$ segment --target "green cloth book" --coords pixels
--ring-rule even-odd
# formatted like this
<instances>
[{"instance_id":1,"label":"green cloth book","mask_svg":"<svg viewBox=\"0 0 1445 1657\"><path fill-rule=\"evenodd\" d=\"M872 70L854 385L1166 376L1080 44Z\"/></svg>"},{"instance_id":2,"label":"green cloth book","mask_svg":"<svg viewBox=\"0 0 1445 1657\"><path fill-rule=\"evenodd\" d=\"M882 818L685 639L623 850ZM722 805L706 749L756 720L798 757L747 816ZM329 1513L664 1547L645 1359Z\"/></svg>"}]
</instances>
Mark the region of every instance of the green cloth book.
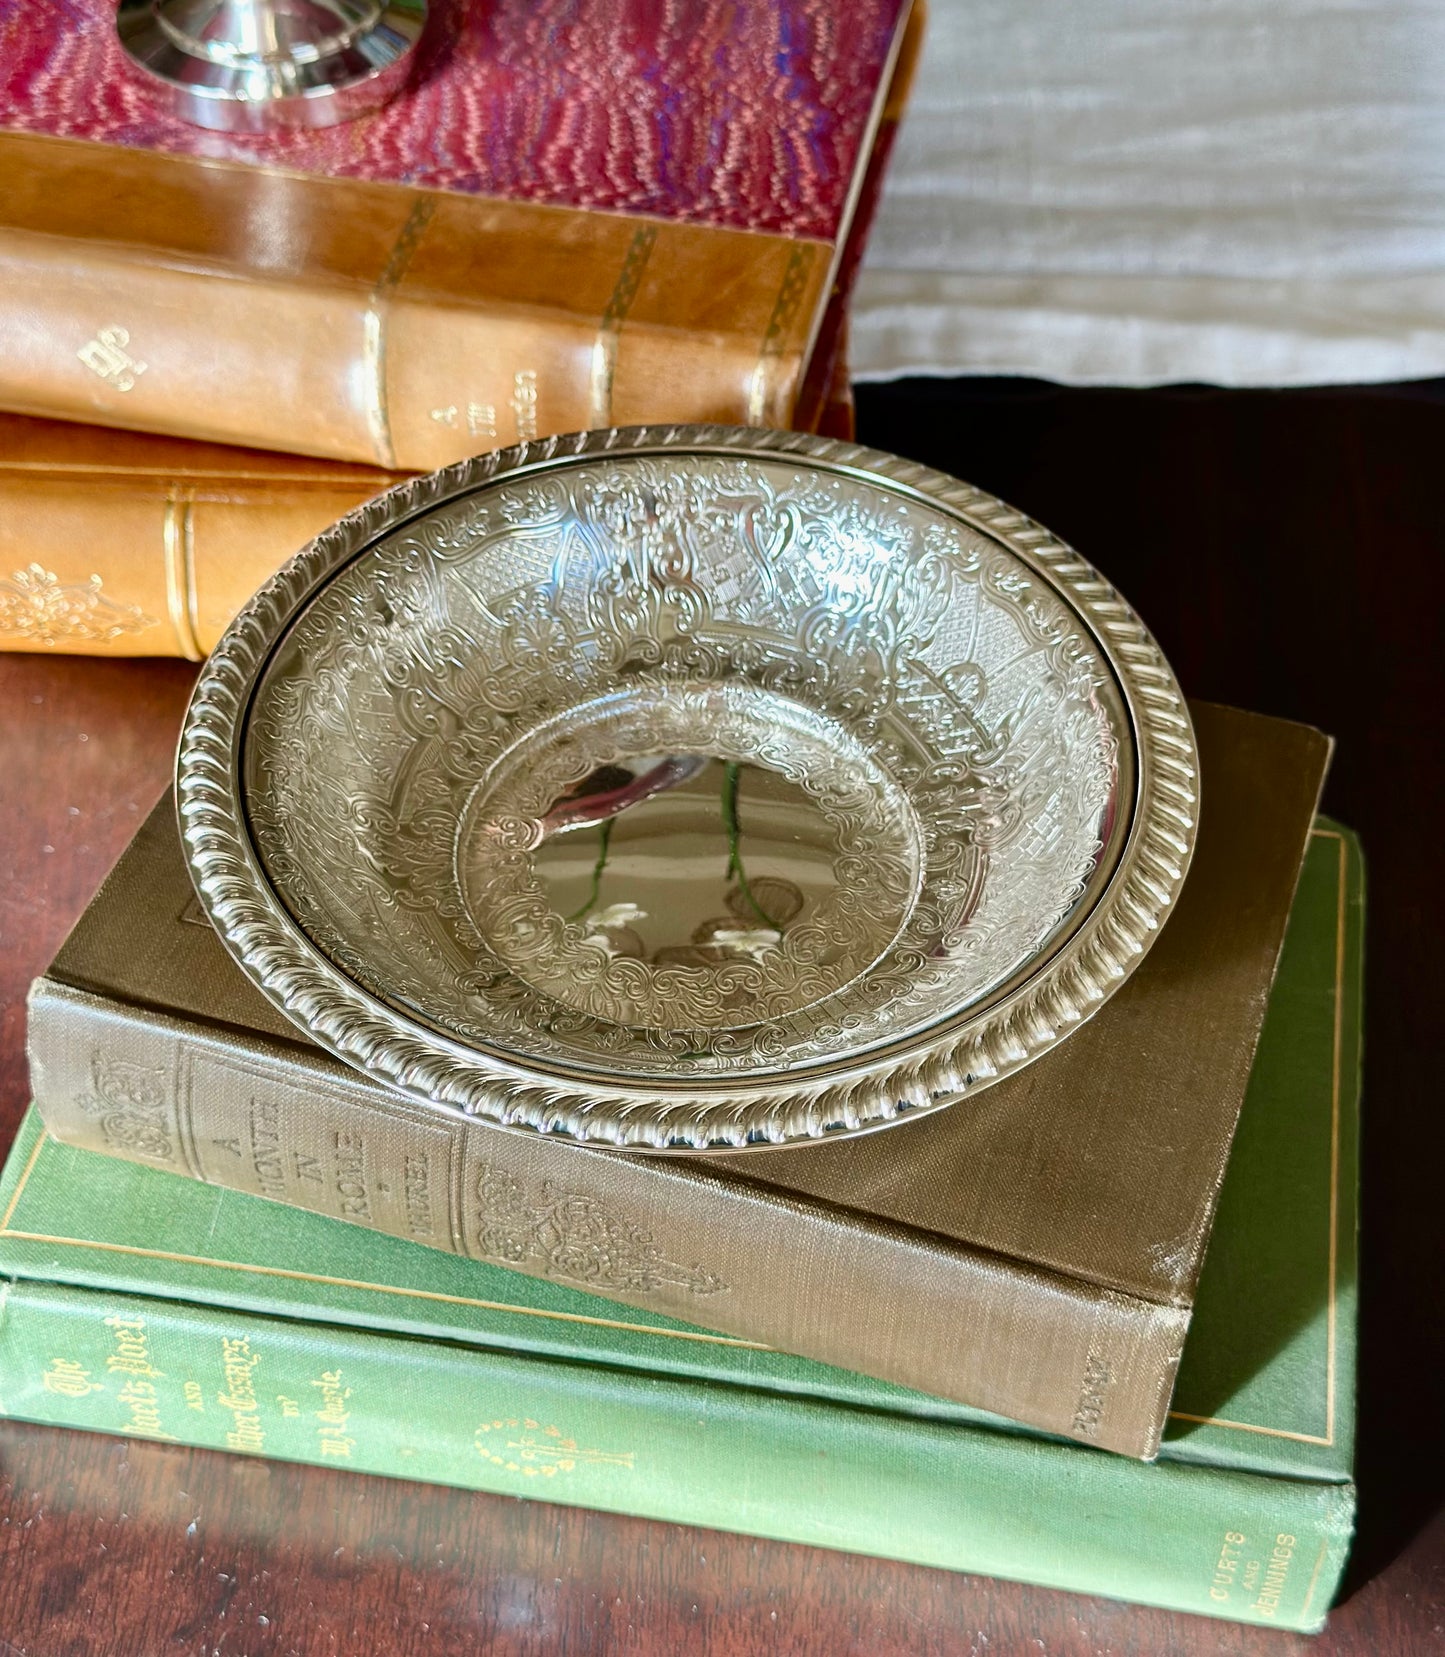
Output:
<instances>
[{"instance_id":1,"label":"green cloth book","mask_svg":"<svg viewBox=\"0 0 1445 1657\"><path fill-rule=\"evenodd\" d=\"M53 1142L31 1111L0 1182L0 1413L27 1419L546 1499L881 1555L1287 1628L1319 1628L1343 1567L1352 1524L1355 1213L1363 877L1354 837L1322 820L1313 834L1218 1213L1162 1450L1152 1466L1046 1436L956 1404L354 1226Z\"/></svg>"}]
</instances>

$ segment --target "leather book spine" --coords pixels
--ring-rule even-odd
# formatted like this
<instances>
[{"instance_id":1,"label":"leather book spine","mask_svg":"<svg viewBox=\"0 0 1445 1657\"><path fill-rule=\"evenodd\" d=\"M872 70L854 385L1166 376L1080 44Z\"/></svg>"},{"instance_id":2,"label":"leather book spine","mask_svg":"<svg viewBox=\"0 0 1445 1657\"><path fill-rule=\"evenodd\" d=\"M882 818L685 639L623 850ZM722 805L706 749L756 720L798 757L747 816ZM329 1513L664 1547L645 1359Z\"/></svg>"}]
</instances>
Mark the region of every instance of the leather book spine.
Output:
<instances>
[{"instance_id":1,"label":"leather book spine","mask_svg":"<svg viewBox=\"0 0 1445 1657\"><path fill-rule=\"evenodd\" d=\"M513 442L597 426L705 421L773 426L789 425L835 263L829 241L649 218L184 162L165 156L12 133L0 135L0 407L22 413L423 472Z\"/></svg>"},{"instance_id":2,"label":"leather book spine","mask_svg":"<svg viewBox=\"0 0 1445 1657\"><path fill-rule=\"evenodd\" d=\"M251 593L312 538L354 507L410 475L286 457L0 413L0 651L39 651L92 655L205 657ZM854 436L844 341L829 339L830 379L812 413L822 434L851 441Z\"/></svg>"},{"instance_id":3,"label":"leather book spine","mask_svg":"<svg viewBox=\"0 0 1445 1657\"><path fill-rule=\"evenodd\" d=\"M12 415L0 414L0 649L120 656L172 655L198 660L208 654L242 604L288 558L347 511L410 475ZM854 439L845 342L827 334L830 381L808 413L824 436Z\"/></svg>"},{"instance_id":4,"label":"leather book spine","mask_svg":"<svg viewBox=\"0 0 1445 1657\"><path fill-rule=\"evenodd\" d=\"M81 475L9 471L0 457L0 650L37 650L125 656L173 655L200 661L252 591L321 530L395 480L279 482L262 477Z\"/></svg>"},{"instance_id":5,"label":"leather book spine","mask_svg":"<svg viewBox=\"0 0 1445 1657\"><path fill-rule=\"evenodd\" d=\"M30 998L29 1051L34 1099L50 1133L60 1140L589 1290L614 1300L1011 1417L1034 1427L1138 1458L1155 1456L1189 1312L732 1177L725 1181L700 1165L537 1142L473 1121L424 1111L352 1074L318 1050L122 1002L49 977L36 981Z\"/></svg>"}]
</instances>

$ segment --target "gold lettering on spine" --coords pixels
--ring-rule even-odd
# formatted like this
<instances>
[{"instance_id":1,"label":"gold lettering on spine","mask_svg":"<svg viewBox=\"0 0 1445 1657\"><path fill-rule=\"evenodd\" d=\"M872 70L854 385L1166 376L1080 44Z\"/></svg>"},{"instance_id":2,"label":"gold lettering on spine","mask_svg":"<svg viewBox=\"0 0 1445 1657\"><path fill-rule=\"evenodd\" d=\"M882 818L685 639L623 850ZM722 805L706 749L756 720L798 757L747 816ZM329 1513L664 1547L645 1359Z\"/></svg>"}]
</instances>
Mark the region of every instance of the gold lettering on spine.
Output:
<instances>
[{"instance_id":1,"label":"gold lettering on spine","mask_svg":"<svg viewBox=\"0 0 1445 1657\"><path fill-rule=\"evenodd\" d=\"M349 1459L356 1440L346 1434L345 1429L351 1415L345 1404L351 1395L351 1389L343 1385L341 1370L335 1369L323 1372L320 1378L310 1384L322 1393L323 1406L313 1413L321 1424L317 1431L321 1456L326 1459Z\"/></svg>"},{"instance_id":2,"label":"gold lettering on spine","mask_svg":"<svg viewBox=\"0 0 1445 1657\"><path fill-rule=\"evenodd\" d=\"M222 1408L232 1412L233 1425L226 1435L226 1445L234 1450L260 1454L264 1444L264 1433L261 1426L253 1373L260 1360L260 1355L252 1352L248 1338L222 1337L222 1361L224 1390L217 1394L217 1402Z\"/></svg>"},{"instance_id":3,"label":"gold lettering on spine","mask_svg":"<svg viewBox=\"0 0 1445 1657\"><path fill-rule=\"evenodd\" d=\"M127 1411L128 1419L121 1431L130 1435L175 1442L175 1435L163 1430L155 1381L165 1375L151 1363L144 1318L126 1318L113 1315L102 1320L112 1333L114 1349L106 1358L107 1372L124 1374L127 1378L116 1395Z\"/></svg>"},{"instance_id":4,"label":"gold lettering on spine","mask_svg":"<svg viewBox=\"0 0 1445 1657\"><path fill-rule=\"evenodd\" d=\"M1236 1586L1239 1576L1240 1562L1247 1538L1243 1532L1227 1531L1224 1535L1211 1583L1209 1597L1217 1603L1228 1603L1231 1590Z\"/></svg>"},{"instance_id":5,"label":"gold lettering on spine","mask_svg":"<svg viewBox=\"0 0 1445 1657\"><path fill-rule=\"evenodd\" d=\"M1264 1569L1260 1591L1248 1608L1263 1618L1271 1620L1277 1617L1281 1600L1285 1592L1291 1564L1298 1544L1296 1536L1286 1533L1276 1534L1270 1553L1264 1563Z\"/></svg>"},{"instance_id":6,"label":"gold lettering on spine","mask_svg":"<svg viewBox=\"0 0 1445 1657\"><path fill-rule=\"evenodd\" d=\"M75 1398L87 1396L91 1391L104 1391L102 1383L91 1381L89 1372L77 1361L54 1356L42 1376L43 1389L66 1397Z\"/></svg>"},{"instance_id":7,"label":"gold lettering on spine","mask_svg":"<svg viewBox=\"0 0 1445 1657\"><path fill-rule=\"evenodd\" d=\"M159 1440L176 1441L176 1436L164 1430L161 1423L156 1389L151 1382L128 1380L116 1395L129 1412L129 1420L121 1429L125 1434Z\"/></svg>"},{"instance_id":8,"label":"gold lettering on spine","mask_svg":"<svg viewBox=\"0 0 1445 1657\"><path fill-rule=\"evenodd\" d=\"M395 470L396 462L391 432L386 375L386 327L389 305L435 213L435 202L425 196L415 203L371 292L363 321L363 356L364 378L369 397L367 412L369 430L377 463L386 468Z\"/></svg>"},{"instance_id":9,"label":"gold lettering on spine","mask_svg":"<svg viewBox=\"0 0 1445 1657\"><path fill-rule=\"evenodd\" d=\"M129 353L130 337L127 329L119 325L110 325L99 330L97 335L77 350L76 355L83 365L113 389L122 393L130 392L140 375L146 372L147 364Z\"/></svg>"},{"instance_id":10,"label":"gold lettering on spine","mask_svg":"<svg viewBox=\"0 0 1445 1657\"><path fill-rule=\"evenodd\" d=\"M645 225L636 230L629 245L613 290L603 314L593 349L590 383L590 423L594 428L612 425L613 391L620 333L640 287L642 277L658 237L657 225Z\"/></svg>"},{"instance_id":11,"label":"gold lettering on spine","mask_svg":"<svg viewBox=\"0 0 1445 1657\"><path fill-rule=\"evenodd\" d=\"M194 573L193 494L188 488L174 486L167 492L163 529L163 537L168 613L180 652L187 660L200 661L204 654L199 643L196 624L197 608Z\"/></svg>"},{"instance_id":12,"label":"gold lettering on spine","mask_svg":"<svg viewBox=\"0 0 1445 1657\"><path fill-rule=\"evenodd\" d=\"M510 404L516 426L517 441L525 442L534 439L538 432L538 376L535 370L520 370L515 374Z\"/></svg>"},{"instance_id":13,"label":"gold lettering on spine","mask_svg":"<svg viewBox=\"0 0 1445 1657\"><path fill-rule=\"evenodd\" d=\"M807 279L817 252L816 244L801 242L792 246L779 290L760 349L758 361L752 376L748 404L748 422L757 426L768 424L768 416L776 397L776 373L787 340L807 288Z\"/></svg>"},{"instance_id":14,"label":"gold lettering on spine","mask_svg":"<svg viewBox=\"0 0 1445 1657\"><path fill-rule=\"evenodd\" d=\"M460 430L463 423L469 436L495 438L497 434L495 405L469 401L463 406L452 404L430 409L430 417L433 422L452 430Z\"/></svg>"},{"instance_id":15,"label":"gold lettering on spine","mask_svg":"<svg viewBox=\"0 0 1445 1657\"><path fill-rule=\"evenodd\" d=\"M112 1333L115 1350L106 1357L107 1372L124 1374L134 1377L159 1378L164 1374L151 1364L143 1317L129 1319L112 1316L103 1320Z\"/></svg>"}]
</instances>

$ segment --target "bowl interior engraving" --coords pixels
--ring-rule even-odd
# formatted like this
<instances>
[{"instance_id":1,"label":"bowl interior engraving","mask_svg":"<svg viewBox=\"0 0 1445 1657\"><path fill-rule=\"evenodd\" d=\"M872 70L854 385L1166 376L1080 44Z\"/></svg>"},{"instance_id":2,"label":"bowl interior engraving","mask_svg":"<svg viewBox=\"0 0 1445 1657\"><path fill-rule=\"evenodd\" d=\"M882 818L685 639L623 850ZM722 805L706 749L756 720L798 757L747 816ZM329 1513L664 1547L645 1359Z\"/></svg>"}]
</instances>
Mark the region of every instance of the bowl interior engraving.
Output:
<instances>
[{"instance_id":1,"label":"bowl interior engraving","mask_svg":"<svg viewBox=\"0 0 1445 1657\"><path fill-rule=\"evenodd\" d=\"M1072 912L1097 866L1119 779L1111 674L1065 604L984 536L881 488L780 463L715 459L682 471L659 459L586 467L462 501L384 540L337 575L276 651L254 705L246 792L263 862L278 891L329 957L383 1000L514 1061L538 1055L580 1073L628 1069L662 1078L786 1072L909 1038L967 1009L1016 972Z\"/></svg>"}]
</instances>

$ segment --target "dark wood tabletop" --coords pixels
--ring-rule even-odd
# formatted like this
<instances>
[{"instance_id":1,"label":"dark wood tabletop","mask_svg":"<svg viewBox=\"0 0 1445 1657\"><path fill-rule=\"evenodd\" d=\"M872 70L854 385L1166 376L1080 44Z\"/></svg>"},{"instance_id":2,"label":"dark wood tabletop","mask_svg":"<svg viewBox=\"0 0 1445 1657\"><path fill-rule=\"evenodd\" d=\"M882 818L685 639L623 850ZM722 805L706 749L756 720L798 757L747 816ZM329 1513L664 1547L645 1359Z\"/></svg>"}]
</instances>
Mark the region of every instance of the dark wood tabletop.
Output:
<instances>
[{"instance_id":1,"label":"dark wood tabletop","mask_svg":"<svg viewBox=\"0 0 1445 1657\"><path fill-rule=\"evenodd\" d=\"M1011 500L1075 543L1121 587L1154 627L1189 693L1316 723L1340 739L1325 807L1362 832L1369 870L1358 1538L1343 1597L1324 1636L1310 1639L962 1575L578 1510L142 1442L0 1423L0 1657L280 1657L602 1653L898 1657L1302 1652L1383 1657L1445 1650L1445 1524L1440 1517L1444 1137L1436 970L1445 924L1441 863L1445 538L1445 387L1280 393L1067 391L1026 382L916 382L864 392L862 438L951 471ZM26 1101L22 998L166 781L192 669L180 663L0 655L0 1150L10 1142Z\"/></svg>"}]
</instances>

